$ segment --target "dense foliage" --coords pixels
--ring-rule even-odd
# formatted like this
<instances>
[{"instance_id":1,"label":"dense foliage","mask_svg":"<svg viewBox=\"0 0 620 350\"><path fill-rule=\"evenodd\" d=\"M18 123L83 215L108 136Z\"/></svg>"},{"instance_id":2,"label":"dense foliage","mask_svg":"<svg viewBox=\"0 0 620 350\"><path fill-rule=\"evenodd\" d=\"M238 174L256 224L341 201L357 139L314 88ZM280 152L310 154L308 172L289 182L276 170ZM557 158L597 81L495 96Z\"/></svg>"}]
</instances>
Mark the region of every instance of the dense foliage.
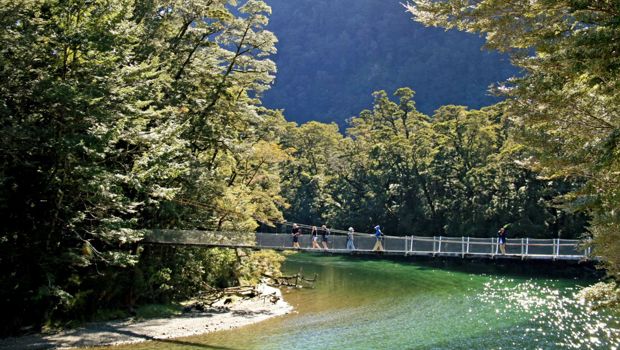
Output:
<instances>
[{"instance_id":1,"label":"dense foliage","mask_svg":"<svg viewBox=\"0 0 620 350\"><path fill-rule=\"evenodd\" d=\"M591 231L594 237L595 252L604 258L609 274L617 280L620 275L620 118L620 2L616 0L569 0L547 1L512 0L503 1L487 0L414 0L409 8L415 19L427 25L458 29L483 34L489 47L512 54L514 64L524 68L525 76L509 81L501 90L508 98L507 113L515 124L523 125L521 137L534 156L527 161L531 167L550 179L578 179L585 181L585 185L565 198L567 206L573 210L583 210L592 214Z\"/></svg>"},{"instance_id":2,"label":"dense foliage","mask_svg":"<svg viewBox=\"0 0 620 350\"><path fill-rule=\"evenodd\" d=\"M400 0L366 0L344 1L322 0L268 0L273 9L269 28L279 37L278 52L273 58L277 64L279 73L272 89L265 93L264 104L272 108L283 108L287 118L300 123L315 120L338 123L344 129L346 119L369 107L372 103L371 93L379 88L391 91L403 86L410 86L417 92L418 110L428 114L445 104L458 104L478 108L497 102L497 98L488 93L488 86L504 80L518 73L505 55L481 50L482 40L473 35L459 32L425 28L420 24L411 22Z\"/></svg>"},{"instance_id":3,"label":"dense foliage","mask_svg":"<svg viewBox=\"0 0 620 350\"><path fill-rule=\"evenodd\" d=\"M152 250L145 251L140 265L138 241L146 228L255 229L258 220L267 222L281 219L277 164L286 158L275 140L281 115L261 108L257 97L272 81L276 65L265 57L274 52L275 36L265 29L270 8L263 1L167 1L1 0L0 5L0 164L0 213L3 223L0 233L0 298L3 307L1 333L46 320L85 314L98 305L132 304L129 295L132 284L147 280L150 288L168 285L166 269L171 269L171 280L185 276L210 282L230 275L230 271L208 271L230 261L230 256L219 257L206 253L171 249L163 257L148 257ZM143 266L148 259L159 259L154 269ZM175 269L197 273L177 275ZM139 279L131 276L147 273Z\"/></svg>"},{"instance_id":4,"label":"dense foliage","mask_svg":"<svg viewBox=\"0 0 620 350\"><path fill-rule=\"evenodd\" d=\"M303 222L329 222L342 227L353 226L359 231L369 232L374 225L381 224L387 233L393 235L415 234L420 235L493 236L500 226L510 224L511 236L576 238L582 234L585 216L566 213L553 205L552 199L573 189L578 185L564 181L539 180L536 174L519 162L523 155L523 146L516 144L510 135L515 128L504 116L504 105L499 105L473 111L461 106L443 106L430 117L418 111L413 99L415 92L408 88L400 88L394 94L394 101L383 91L374 92L375 103L372 110L365 110L350 120L346 138L339 133L335 124L328 125L311 122L291 130L283 141L297 149L284 177L285 194L292 206L286 211L287 218Z\"/></svg>"},{"instance_id":5,"label":"dense foliage","mask_svg":"<svg viewBox=\"0 0 620 350\"><path fill-rule=\"evenodd\" d=\"M374 107L351 118L345 136L336 124L286 122L281 113L261 106L261 96L274 80L275 35L265 29L271 9L263 1L203 0L0 0L0 161L0 270L1 335L14 333L55 321L89 318L103 308L130 308L142 303L171 301L189 297L204 288L256 283L258 275L278 268L282 258L274 253L139 245L146 229L196 229L247 232L285 219L366 230L381 223L388 234L493 236L498 226L510 223L512 235L536 237L578 237L583 231L585 215L558 210L554 199L561 195L571 208L587 207L594 216L591 229L600 243L617 236L617 186L613 186L618 169L616 93L613 66L606 47L567 49L558 57L551 51L518 61L531 73L511 83L508 102L480 109L446 105L427 115L417 110L412 89L398 88L392 97L383 91L374 92ZM564 74L565 55L575 62L584 49L598 50L602 56L596 62L568 67L576 76ZM613 252L617 245L598 245L599 253L607 257L612 273L617 265ZM567 93L575 103L564 107L557 101ZM357 65L362 75L373 73L372 68ZM340 100L341 108L356 106L349 99ZM506 40L498 40L498 49L510 48ZM356 62L339 62L342 71Z\"/></svg>"}]
</instances>

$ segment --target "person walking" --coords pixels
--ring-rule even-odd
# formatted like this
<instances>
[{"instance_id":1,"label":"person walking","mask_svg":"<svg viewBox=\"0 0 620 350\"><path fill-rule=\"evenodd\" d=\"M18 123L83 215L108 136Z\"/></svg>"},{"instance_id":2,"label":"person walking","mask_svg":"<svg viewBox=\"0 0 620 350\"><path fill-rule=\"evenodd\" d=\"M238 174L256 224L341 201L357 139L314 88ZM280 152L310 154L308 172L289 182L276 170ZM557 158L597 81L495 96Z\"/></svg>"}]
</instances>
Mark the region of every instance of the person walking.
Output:
<instances>
[{"instance_id":1,"label":"person walking","mask_svg":"<svg viewBox=\"0 0 620 350\"><path fill-rule=\"evenodd\" d=\"M498 244L502 255L506 255L506 247L507 229L508 225L505 225L499 229L498 234Z\"/></svg>"},{"instance_id":2,"label":"person walking","mask_svg":"<svg viewBox=\"0 0 620 350\"><path fill-rule=\"evenodd\" d=\"M320 245L318 243L318 230L316 226L312 226L311 237L312 235L312 248L315 249L321 249Z\"/></svg>"},{"instance_id":3,"label":"person walking","mask_svg":"<svg viewBox=\"0 0 620 350\"><path fill-rule=\"evenodd\" d=\"M373 228L375 229L375 233L374 233L376 240L376 242L372 250L375 251L379 252L384 251L383 245L382 244L383 236L384 236L380 228L380 225L377 225Z\"/></svg>"},{"instance_id":4,"label":"person walking","mask_svg":"<svg viewBox=\"0 0 620 350\"><path fill-rule=\"evenodd\" d=\"M299 249L300 247L299 242L299 238L301 235L301 228L295 223L294 222L293 226L291 234L292 234L293 244L293 248Z\"/></svg>"},{"instance_id":5,"label":"person walking","mask_svg":"<svg viewBox=\"0 0 620 350\"><path fill-rule=\"evenodd\" d=\"M327 225L322 225L321 230L322 244L325 250L328 250L329 236L331 232L330 231L326 226Z\"/></svg>"},{"instance_id":6,"label":"person walking","mask_svg":"<svg viewBox=\"0 0 620 350\"><path fill-rule=\"evenodd\" d=\"M347 234L346 249L349 250L354 250L356 249L354 245L354 230L351 226L350 228L349 226Z\"/></svg>"}]
</instances>

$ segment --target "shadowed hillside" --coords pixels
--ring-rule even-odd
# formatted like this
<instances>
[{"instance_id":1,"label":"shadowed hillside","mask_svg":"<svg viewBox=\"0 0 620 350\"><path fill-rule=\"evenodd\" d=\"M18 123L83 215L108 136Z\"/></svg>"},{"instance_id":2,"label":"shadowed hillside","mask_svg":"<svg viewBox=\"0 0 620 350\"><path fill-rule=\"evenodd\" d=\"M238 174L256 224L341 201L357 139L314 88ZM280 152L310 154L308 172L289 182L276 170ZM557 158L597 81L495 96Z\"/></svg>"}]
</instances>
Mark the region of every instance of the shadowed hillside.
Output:
<instances>
[{"instance_id":1,"label":"shadowed hillside","mask_svg":"<svg viewBox=\"0 0 620 350\"><path fill-rule=\"evenodd\" d=\"M340 124L347 118L372 104L371 92L379 89L392 90L402 86L410 86L416 91L419 110L427 114L442 105L451 104L467 105L475 109L498 101L487 93L488 86L512 76L516 71L504 56L480 50L484 40L475 36L459 32L424 27L412 21L398 0L296 0L269 0L273 12L269 27L278 37L278 54L274 57L278 67L277 79L272 89L265 94L264 103L271 108L284 108L287 119L302 122L309 120L336 121Z\"/></svg>"}]
</instances>

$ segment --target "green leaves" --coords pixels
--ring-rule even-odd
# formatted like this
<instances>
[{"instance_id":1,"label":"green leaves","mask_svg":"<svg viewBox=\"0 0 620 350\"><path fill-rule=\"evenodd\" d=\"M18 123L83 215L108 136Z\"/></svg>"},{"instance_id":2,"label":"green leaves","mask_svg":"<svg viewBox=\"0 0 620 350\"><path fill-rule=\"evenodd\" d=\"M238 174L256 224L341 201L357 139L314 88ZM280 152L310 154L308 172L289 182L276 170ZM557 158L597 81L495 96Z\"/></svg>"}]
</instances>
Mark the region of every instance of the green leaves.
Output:
<instances>
[{"instance_id":1,"label":"green leaves","mask_svg":"<svg viewBox=\"0 0 620 350\"><path fill-rule=\"evenodd\" d=\"M275 66L267 57L275 51L276 37L265 29L270 8L262 1L97 1L21 1L19 6L4 0L0 2L0 103L2 144L0 148L0 214L9 221L7 229L1 232L2 267L23 279L17 289L12 276L0 279L4 300L17 300L16 307L32 308L33 313L14 310L10 315L31 314L35 323L49 316L55 300L48 299L29 306L27 290L38 288L48 273L55 276L53 285L60 290L95 290L88 300L76 307L92 307L107 292L117 298L132 285L119 286L116 292L97 290L97 280L123 278L138 261L142 228L220 228L246 230L256 228L256 220L267 222L281 220L279 188L279 166L289 156L278 147L273 125L283 124L283 116L260 107L259 95L272 83ZM77 287L66 279L75 272L95 276ZM11 232L20 232L20 241L4 239Z\"/></svg>"},{"instance_id":2,"label":"green leaves","mask_svg":"<svg viewBox=\"0 0 620 350\"><path fill-rule=\"evenodd\" d=\"M325 124L317 122L309 122L298 127L293 123L289 124L281 140L283 149L291 154L285 165L285 171L283 175L283 195L291 206L285 213L288 220L294 220L302 222L324 222L331 219L336 215L337 205L332 196L329 187L332 180L337 177L339 171L346 160L341 158L340 147L344 137L339 133L337 124Z\"/></svg>"},{"instance_id":3,"label":"green leaves","mask_svg":"<svg viewBox=\"0 0 620 350\"><path fill-rule=\"evenodd\" d=\"M610 274L615 276L620 269L620 261L614 251L617 240L608 241L605 235L614 235L609 225L620 222L617 179L619 159L615 137L620 129L620 64L619 46L620 28L618 20L620 13L617 1L496 1L492 0L474 1L440 1L415 0L406 7L414 15L414 19L428 25L472 31L485 35L488 47L512 53L513 64L523 67L523 76L511 80L498 90L507 96L507 111L514 123L521 125L520 140L527 145L533 157L526 162L547 178L560 179L573 178L584 182L583 188L564 200L589 203L581 207L593 216L591 232L598 243L594 253L603 256ZM578 207L582 205L566 203L567 207Z\"/></svg>"},{"instance_id":4,"label":"green leaves","mask_svg":"<svg viewBox=\"0 0 620 350\"><path fill-rule=\"evenodd\" d=\"M413 99L415 94L411 89L402 88L395 91L393 99L384 90L373 93L375 100L372 110L365 110L351 120L346 139L340 136L334 126L312 122L290 130L284 144L295 148L294 159L288 166L291 175L284 184L284 193L291 205L286 212L288 220L317 223L326 222L339 226L353 226L363 232L379 222L394 234L492 236L500 226L510 222L513 236L547 237L551 235L574 236L581 233L584 218L578 215L563 215L548 201L553 197L566 192L573 184L561 182L545 183L523 165L524 146L511 137L515 127L505 116L505 104L500 104L479 110L470 110L462 106L442 106L431 118L417 111Z\"/></svg>"}]
</instances>

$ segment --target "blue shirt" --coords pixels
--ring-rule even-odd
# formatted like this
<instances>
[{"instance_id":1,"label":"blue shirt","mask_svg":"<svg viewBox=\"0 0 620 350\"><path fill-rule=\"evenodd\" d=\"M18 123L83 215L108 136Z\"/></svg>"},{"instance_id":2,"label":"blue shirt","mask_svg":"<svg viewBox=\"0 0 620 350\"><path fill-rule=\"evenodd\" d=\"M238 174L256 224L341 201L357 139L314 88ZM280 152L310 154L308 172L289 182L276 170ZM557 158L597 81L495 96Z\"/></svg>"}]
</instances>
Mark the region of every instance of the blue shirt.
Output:
<instances>
[{"instance_id":1,"label":"blue shirt","mask_svg":"<svg viewBox=\"0 0 620 350\"><path fill-rule=\"evenodd\" d=\"M375 227L375 236L378 238L382 236L383 234L380 229L381 228Z\"/></svg>"}]
</instances>

